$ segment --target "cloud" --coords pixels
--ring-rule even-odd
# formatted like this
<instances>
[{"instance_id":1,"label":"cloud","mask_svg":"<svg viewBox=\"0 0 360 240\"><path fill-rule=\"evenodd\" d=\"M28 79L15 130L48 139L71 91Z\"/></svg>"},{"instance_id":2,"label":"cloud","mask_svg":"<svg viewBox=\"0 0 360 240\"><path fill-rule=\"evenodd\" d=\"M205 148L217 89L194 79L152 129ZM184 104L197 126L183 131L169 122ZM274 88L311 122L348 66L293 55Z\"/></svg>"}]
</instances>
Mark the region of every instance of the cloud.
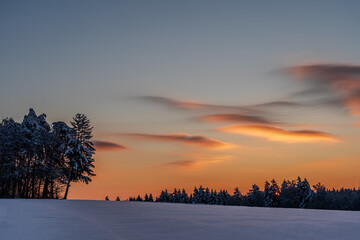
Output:
<instances>
[{"instance_id":1,"label":"cloud","mask_svg":"<svg viewBox=\"0 0 360 240\"><path fill-rule=\"evenodd\" d=\"M96 149L101 151L102 150L114 151L115 150L124 150L128 148L126 146L111 142L105 141L100 141L96 140L94 141L93 141L96 148Z\"/></svg>"},{"instance_id":2,"label":"cloud","mask_svg":"<svg viewBox=\"0 0 360 240\"><path fill-rule=\"evenodd\" d=\"M168 106L173 107L184 109L191 109L189 110L196 109L202 109L223 110L227 110L246 111L251 111L251 108L248 108L244 106L240 106L224 105L209 104L192 101L188 101L176 100L171 98L156 96L142 96L141 99L152 102L157 103L163 104Z\"/></svg>"},{"instance_id":3,"label":"cloud","mask_svg":"<svg viewBox=\"0 0 360 240\"><path fill-rule=\"evenodd\" d=\"M223 149L231 147L231 144L227 143L214 139L209 138L199 135L195 135L191 136L186 134L181 133L167 134L164 135L160 134L151 134L133 133L130 133L126 134L122 134L122 135L131 137L135 137L148 140L169 141L179 142L184 144L201 147L203 148L218 149Z\"/></svg>"},{"instance_id":4,"label":"cloud","mask_svg":"<svg viewBox=\"0 0 360 240\"><path fill-rule=\"evenodd\" d=\"M199 165L199 161L193 160L180 160L178 161L168 162L162 165L172 166L185 167L193 167L197 165Z\"/></svg>"},{"instance_id":5,"label":"cloud","mask_svg":"<svg viewBox=\"0 0 360 240\"><path fill-rule=\"evenodd\" d=\"M288 72L293 75L301 79L311 81L315 83L331 87L336 91L341 90L346 91L360 88L360 65L344 64L304 64L288 68Z\"/></svg>"},{"instance_id":6,"label":"cloud","mask_svg":"<svg viewBox=\"0 0 360 240\"><path fill-rule=\"evenodd\" d=\"M207 154L191 153L189 154L185 154L185 160L181 160L169 162L161 165L169 166L182 167L190 168L197 167L201 165L207 164L220 163L234 158L234 156L230 155Z\"/></svg>"},{"instance_id":7,"label":"cloud","mask_svg":"<svg viewBox=\"0 0 360 240\"><path fill-rule=\"evenodd\" d=\"M360 89L355 92L354 90L354 92L350 94L342 100L342 102L349 110L349 111L352 115L356 115L359 116L360 114Z\"/></svg>"},{"instance_id":8,"label":"cloud","mask_svg":"<svg viewBox=\"0 0 360 240\"><path fill-rule=\"evenodd\" d=\"M315 104L327 105L346 108L353 115L360 115L360 65L350 64L302 64L286 69L286 72L309 85L307 88L296 93L295 96L305 97L318 96L327 96L314 101Z\"/></svg>"},{"instance_id":9,"label":"cloud","mask_svg":"<svg viewBox=\"0 0 360 240\"><path fill-rule=\"evenodd\" d=\"M360 121L359 121L355 123L354 122L353 126L358 127L360 127Z\"/></svg>"},{"instance_id":10,"label":"cloud","mask_svg":"<svg viewBox=\"0 0 360 240\"><path fill-rule=\"evenodd\" d=\"M208 122L220 122L224 121L229 122L250 123L270 124L272 123L274 123L269 120L268 120L263 117L253 115L237 114L217 114L213 115L210 115L203 117L202 118L203 121Z\"/></svg>"},{"instance_id":11,"label":"cloud","mask_svg":"<svg viewBox=\"0 0 360 240\"><path fill-rule=\"evenodd\" d=\"M339 141L337 137L327 133L319 131L307 130L297 130L293 131L269 125L253 124L251 125L235 125L224 127L219 129L220 131L225 132L240 134L264 138L271 141L276 141L288 143L309 142L335 142Z\"/></svg>"},{"instance_id":12,"label":"cloud","mask_svg":"<svg viewBox=\"0 0 360 240\"><path fill-rule=\"evenodd\" d=\"M154 96L142 96L141 99L152 102L166 105L172 107L191 110L201 109L205 109L223 111L229 111L229 110L233 111L251 113L265 113L259 109L263 108L284 107L297 107L304 106L304 104L298 102L290 101L272 101L258 104L250 105L224 105L214 104L202 103L193 101L189 101L177 100L170 98L166 97Z\"/></svg>"},{"instance_id":13,"label":"cloud","mask_svg":"<svg viewBox=\"0 0 360 240\"><path fill-rule=\"evenodd\" d=\"M271 102L259 103L261 104L251 105L247 107L255 108L259 108L267 107L265 108L282 107L301 107L306 106L306 104L298 102L290 101L269 101Z\"/></svg>"}]
</instances>

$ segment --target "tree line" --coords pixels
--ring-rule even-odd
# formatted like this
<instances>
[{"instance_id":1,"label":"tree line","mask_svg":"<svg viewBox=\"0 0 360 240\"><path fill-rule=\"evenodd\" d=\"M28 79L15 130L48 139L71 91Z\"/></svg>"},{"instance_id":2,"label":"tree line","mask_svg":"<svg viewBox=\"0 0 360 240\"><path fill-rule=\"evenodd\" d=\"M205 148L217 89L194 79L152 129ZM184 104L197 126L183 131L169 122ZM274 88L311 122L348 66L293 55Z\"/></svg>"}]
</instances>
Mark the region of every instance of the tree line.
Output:
<instances>
[{"instance_id":1,"label":"tree line","mask_svg":"<svg viewBox=\"0 0 360 240\"><path fill-rule=\"evenodd\" d=\"M91 177L96 175L93 172L94 164L93 154L96 152L94 146L91 141L92 135L92 128L89 120L84 114L76 114L72 121L70 126L61 121L55 122L50 125L46 120L46 114L37 115L31 108L20 124L11 118L6 118L1 121L0 126L0 198L66 198L71 182L91 182Z\"/></svg>"},{"instance_id":2,"label":"tree line","mask_svg":"<svg viewBox=\"0 0 360 240\"><path fill-rule=\"evenodd\" d=\"M274 179L270 182L266 181L262 192L258 185L254 184L247 194L242 194L237 187L232 194L225 190L218 191L200 186L199 188L195 187L192 193L188 195L185 190L175 189L172 193L165 190L161 191L160 195L153 200L152 194L146 194L143 199L140 195L137 197L130 197L129 201L165 202L172 203L197 204L231 205L240 206L272 207L293 208L327 209L346 210L360 210L360 189L349 189L341 188L340 190L328 189L320 183L312 186L312 189L306 178L303 180L299 177L295 180L284 180L280 187Z\"/></svg>"}]
</instances>

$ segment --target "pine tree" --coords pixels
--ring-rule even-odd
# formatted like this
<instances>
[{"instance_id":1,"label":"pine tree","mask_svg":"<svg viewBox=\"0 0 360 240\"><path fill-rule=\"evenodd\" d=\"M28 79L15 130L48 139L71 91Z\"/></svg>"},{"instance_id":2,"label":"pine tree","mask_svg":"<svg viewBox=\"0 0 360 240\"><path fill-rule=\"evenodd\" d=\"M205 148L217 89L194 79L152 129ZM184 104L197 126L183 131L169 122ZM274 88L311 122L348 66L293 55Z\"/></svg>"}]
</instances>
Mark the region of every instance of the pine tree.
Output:
<instances>
[{"instance_id":1,"label":"pine tree","mask_svg":"<svg viewBox=\"0 0 360 240\"><path fill-rule=\"evenodd\" d=\"M310 185L305 177L304 181L303 182L299 176L297 182L298 198L299 206L300 208L304 208L308 207L309 204L313 195L313 191L311 189Z\"/></svg>"},{"instance_id":2,"label":"pine tree","mask_svg":"<svg viewBox=\"0 0 360 240\"><path fill-rule=\"evenodd\" d=\"M107 195L105 198L105 201L109 201L109 197Z\"/></svg>"},{"instance_id":3,"label":"pine tree","mask_svg":"<svg viewBox=\"0 0 360 240\"><path fill-rule=\"evenodd\" d=\"M170 197L167 191L167 189L164 190L166 191L162 191L159 197L156 201L159 202L168 202L170 201Z\"/></svg>"},{"instance_id":4,"label":"pine tree","mask_svg":"<svg viewBox=\"0 0 360 240\"><path fill-rule=\"evenodd\" d=\"M193 193L191 197L192 200L191 203L196 204L200 202L200 198L198 189L195 187L194 188Z\"/></svg>"},{"instance_id":5,"label":"pine tree","mask_svg":"<svg viewBox=\"0 0 360 240\"><path fill-rule=\"evenodd\" d=\"M290 181L288 180L284 180L281 186L281 192L279 200L280 202L280 206L282 207L289 208L293 208L298 206L299 205L297 197L297 189L296 184L294 180Z\"/></svg>"},{"instance_id":6,"label":"pine tree","mask_svg":"<svg viewBox=\"0 0 360 240\"><path fill-rule=\"evenodd\" d=\"M118 197L117 195L116 201L120 201L119 195Z\"/></svg>"},{"instance_id":7,"label":"pine tree","mask_svg":"<svg viewBox=\"0 0 360 240\"><path fill-rule=\"evenodd\" d=\"M66 157L70 160L67 165L68 177L66 189L64 197L66 200L71 181L82 181L86 183L91 182L91 178L89 177L95 176L92 169L94 166L93 164L94 160L92 157L95 152L94 144L90 141L92 137L92 128L88 119L85 115L81 114L76 114L71 123L73 127L71 132L67 136L67 149L65 152Z\"/></svg>"},{"instance_id":8,"label":"pine tree","mask_svg":"<svg viewBox=\"0 0 360 240\"><path fill-rule=\"evenodd\" d=\"M150 202L154 202L154 200L152 194L150 192L148 201Z\"/></svg>"},{"instance_id":9,"label":"pine tree","mask_svg":"<svg viewBox=\"0 0 360 240\"><path fill-rule=\"evenodd\" d=\"M273 179L271 182L271 186L270 183L266 181L265 184L265 200L264 205L267 207L276 207L280 204L279 203L280 190L275 180Z\"/></svg>"},{"instance_id":10,"label":"pine tree","mask_svg":"<svg viewBox=\"0 0 360 240\"><path fill-rule=\"evenodd\" d=\"M261 207L259 206L264 206L264 193L260 191L259 187L255 184L254 184L249 192L247 196L247 205L250 206L256 206Z\"/></svg>"},{"instance_id":11,"label":"pine tree","mask_svg":"<svg viewBox=\"0 0 360 240\"><path fill-rule=\"evenodd\" d=\"M239 189L238 188L237 186L234 190L233 196L232 205L241 205L243 204L242 199L242 195Z\"/></svg>"}]
</instances>

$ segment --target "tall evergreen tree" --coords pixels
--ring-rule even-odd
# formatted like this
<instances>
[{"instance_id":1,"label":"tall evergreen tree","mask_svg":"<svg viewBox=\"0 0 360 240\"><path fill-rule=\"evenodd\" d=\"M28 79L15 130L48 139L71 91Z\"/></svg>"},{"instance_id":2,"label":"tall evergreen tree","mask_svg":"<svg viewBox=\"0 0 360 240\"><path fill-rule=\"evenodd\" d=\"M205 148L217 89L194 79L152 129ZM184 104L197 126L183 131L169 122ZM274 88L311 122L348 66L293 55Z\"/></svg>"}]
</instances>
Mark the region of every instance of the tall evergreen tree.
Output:
<instances>
[{"instance_id":1,"label":"tall evergreen tree","mask_svg":"<svg viewBox=\"0 0 360 240\"><path fill-rule=\"evenodd\" d=\"M264 205L264 193L260 191L258 185L254 184L248 194L247 197L246 205L251 206L257 206L259 207Z\"/></svg>"},{"instance_id":2,"label":"tall evergreen tree","mask_svg":"<svg viewBox=\"0 0 360 240\"><path fill-rule=\"evenodd\" d=\"M299 206L300 208L304 208L308 207L309 204L313 195L313 191L311 189L310 185L305 177L304 181L303 182L299 176L298 178L297 187L298 193L297 191L298 197Z\"/></svg>"},{"instance_id":3,"label":"tall evergreen tree","mask_svg":"<svg viewBox=\"0 0 360 240\"><path fill-rule=\"evenodd\" d=\"M279 204L280 190L275 180L274 179L271 181L271 185L267 180L265 183L264 193L265 195L265 200L264 205L267 207L277 207Z\"/></svg>"},{"instance_id":4,"label":"tall evergreen tree","mask_svg":"<svg viewBox=\"0 0 360 240\"><path fill-rule=\"evenodd\" d=\"M150 202L154 202L153 196L150 192L148 201Z\"/></svg>"},{"instance_id":5,"label":"tall evergreen tree","mask_svg":"<svg viewBox=\"0 0 360 240\"><path fill-rule=\"evenodd\" d=\"M67 184L64 199L68 198L67 197L71 181L82 181L86 183L91 182L91 178L89 177L95 176L92 169L94 168L93 161L94 163L93 155L95 152L94 144L90 141L92 137L92 127L88 118L84 114L76 114L71 123L73 127L71 132L67 136L67 150L64 152L69 161L67 165L68 175Z\"/></svg>"}]
</instances>

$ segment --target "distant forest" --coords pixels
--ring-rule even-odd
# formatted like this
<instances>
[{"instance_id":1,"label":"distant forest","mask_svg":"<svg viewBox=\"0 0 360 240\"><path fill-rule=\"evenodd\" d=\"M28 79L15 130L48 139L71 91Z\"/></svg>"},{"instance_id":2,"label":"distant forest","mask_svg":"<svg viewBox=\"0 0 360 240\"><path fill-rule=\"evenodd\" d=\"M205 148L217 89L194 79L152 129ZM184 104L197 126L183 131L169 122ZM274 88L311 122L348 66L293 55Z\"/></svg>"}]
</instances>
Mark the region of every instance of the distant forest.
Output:
<instances>
[{"instance_id":1,"label":"distant forest","mask_svg":"<svg viewBox=\"0 0 360 240\"><path fill-rule=\"evenodd\" d=\"M0 198L66 198L71 182L77 182L79 181L87 183L91 181L91 177L96 175L93 173L94 163L93 156L95 149L91 141L92 135L92 128L88 119L84 114L76 114L71 123L71 127L65 123L60 121L51 124L47 123L45 114L37 115L33 109L30 109L28 114L24 116L23 122L19 123L10 118L3 119L0 124Z\"/></svg>"},{"instance_id":2,"label":"distant forest","mask_svg":"<svg viewBox=\"0 0 360 240\"><path fill-rule=\"evenodd\" d=\"M155 202L181 203L188 204L201 204L224 205L246 206L267 207L296 208L324 209L345 210L360 210L360 189L348 189L332 190L328 189L323 185L319 183L315 185L311 188L309 182L298 177L298 180L284 180L280 187L274 179L271 182L265 181L264 191L259 190L261 189L255 183L247 194L242 194L236 187L232 195L225 190L218 191L201 187L197 188L195 187L192 194L188 195L185 190L175 189L172 193L165 190L161 192L160 196L156 197ZM143 199L140 195L136 197L130 197L128 201L139 201L154 202L152 194L146 194Z\"/></svg>"}]
</instances>

